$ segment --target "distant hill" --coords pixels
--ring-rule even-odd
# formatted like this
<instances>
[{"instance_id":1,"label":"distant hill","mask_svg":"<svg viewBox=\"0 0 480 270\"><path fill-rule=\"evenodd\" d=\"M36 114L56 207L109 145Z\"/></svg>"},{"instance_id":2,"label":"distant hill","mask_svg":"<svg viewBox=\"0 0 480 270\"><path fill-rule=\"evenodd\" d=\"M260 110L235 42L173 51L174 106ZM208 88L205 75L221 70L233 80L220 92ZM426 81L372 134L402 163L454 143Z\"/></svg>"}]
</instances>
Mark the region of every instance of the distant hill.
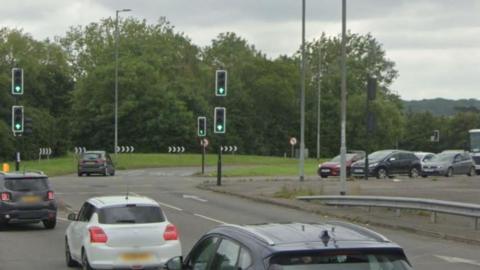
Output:
<instances>
[{"instance_id":1,"label":"distant hill","mask_svg":"<svg viewBox=\"0 0 480 270\"><path fill-rule=\"evenodd\" d=\"M423 112L428 111L435 115L439 116L442 115L447 116L452 115L462 110L476 110L480 111L480 100L474 99L464 99L454 100L439 98L429 99L406 101L404 99L404 107L405 111L419 112Z\"/></svg>"}]
</instances>

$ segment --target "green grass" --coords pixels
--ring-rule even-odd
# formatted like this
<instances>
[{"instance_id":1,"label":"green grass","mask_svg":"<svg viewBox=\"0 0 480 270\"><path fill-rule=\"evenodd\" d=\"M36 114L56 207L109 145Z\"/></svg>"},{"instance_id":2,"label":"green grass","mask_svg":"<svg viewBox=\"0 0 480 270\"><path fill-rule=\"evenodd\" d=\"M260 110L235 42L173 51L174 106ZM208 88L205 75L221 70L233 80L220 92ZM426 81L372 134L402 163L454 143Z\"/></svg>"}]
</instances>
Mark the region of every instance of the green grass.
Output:
<instances>
[{"instance_id":1,"label":"green grass","mask_svg":"<svg viewBox=\"0 0 480 270\"><path fill-rule=\"evenodd\" d=\"M260 164L252 166L240 167L236 168L226 169L222 172L222 175L228 177L253 176L291 176L298 175L299 171L298 160L290 159L284 159L275 164ZM319 162L313 159L305 160L305 176L313 176L317 174L317 171ZM213 172L208 175L211 176L216 176L216 172Z\"/></svg>"},{"instance_id":2,"label":"green grass","mask_svg":"<svg viewBox=\"0 0 480 270\"><path fill-rule=\"evenodd\" d=\"M237 176L266 175L297 175L298 161L296 160L279 157L270 157L225 154L221 157L224 165L244 165L244 168L237 168L225 171L226 175ZM118 157L117 169L131 169L148 168L167 167L190 166L201 166L201 155L197 154L119 154ZM39 170L44 172L50 176L62 175L76 172L77 168L77 162L73 154L68 156L46 160L40 160L22 161L20 170ZM306 161L306 175L315 174L317 163L313 159ZM206 157L206 166L213 166L217 164L217 155L209 153ZM11 171L14 169L14 163L9 162Z\"/></svg>"}]
</instances>

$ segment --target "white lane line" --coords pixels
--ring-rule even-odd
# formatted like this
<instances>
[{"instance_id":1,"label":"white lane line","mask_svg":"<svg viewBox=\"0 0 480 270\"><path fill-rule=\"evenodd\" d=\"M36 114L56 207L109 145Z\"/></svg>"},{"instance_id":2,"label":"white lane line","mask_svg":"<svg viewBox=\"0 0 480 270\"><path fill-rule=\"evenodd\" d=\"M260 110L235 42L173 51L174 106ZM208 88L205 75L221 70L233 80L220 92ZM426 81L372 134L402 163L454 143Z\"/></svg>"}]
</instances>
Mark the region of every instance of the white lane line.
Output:
<instances>
[{"instance_id":1,"label":"white lane line","mask_svg":"<svg viewBox=\"0 0 480 270\"><path fill-rule=\"evenodd\" d=\"M156 200L157 203L163 206L179 211L183 211L183 209L177 207L166 203L161 202ZM136 196L143 196L139 194L134 192L129 192L132 194Z\"/></svg>"},{"instance_id":2,"label":"white lane line","mask_svg":"<svg viewBox=\"0 0 480 270\"><path fill-rule=\"evenodd\" d=\"M211 218L200 214L194 213L193 215L207 220L222 224L225 224L228 223L217 219Z\"/></svg>"},{"instance_id":3,"label":"white lane line","mask_svg":"<svg viewBox=\"0 0 480 270\"><path fill-rule=\"evenodd\" d=\"M196 200L202 202L208 202L208 200L200 198L200 197L192 195L183 194L182 197L185 198Z\"/></svg>"},{"instance_id":4,"label":"white lane line","mask_svg":"<svg viewBox=\"0 0 480 270\"><path fill-rule=\"evenodd\" d=\"M65 222L69 222L69 220L64 218L60 217L57 216L57 220L64 221Z\"/></svg>"},{"instance_id":5,"label":"white lane line","mask_svg":"<svg viewBox=\"0 0 480 270\"><path fill-rule=\"evenodd\" d=\"M473 265L478 266L480 266L480 262L468 259L461 258L455 257L446 256L438 255L433 255L436 257L442 260L446 261L450 263L460 263Z\"/></svg>"}]
</instances>

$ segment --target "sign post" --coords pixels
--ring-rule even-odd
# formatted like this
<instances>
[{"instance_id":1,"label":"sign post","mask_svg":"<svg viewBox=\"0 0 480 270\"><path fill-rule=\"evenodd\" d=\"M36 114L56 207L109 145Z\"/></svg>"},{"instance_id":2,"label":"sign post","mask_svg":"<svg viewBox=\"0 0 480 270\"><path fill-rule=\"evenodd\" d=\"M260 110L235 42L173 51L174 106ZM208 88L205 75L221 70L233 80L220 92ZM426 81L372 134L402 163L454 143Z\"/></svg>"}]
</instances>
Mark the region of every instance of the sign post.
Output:
<instances>
[{"instance_id":1,"label":"sign post","mask_svg":"<svg viewBox=\"0 0 480 270\"><path fill-rule=\"evenodd\" d=\"M205 163L205 159L206 147L207 147L209 143L208 139L204 138L203 139L202 138L200 142L202 149L202 175L204 174L205 170L204 171Z\"/></svg>"},{"instance_id":2,"label":"sign post","mask_svg":"<svg viewBox=\"0 0 480 270\"><path fill-rule=\"evenodd\" d=\"M297 143L297 139L295 137L291 137L289 143L290 141L291 149L291 157L294 158L294 147Z\"/></svg>"}]
</instances>

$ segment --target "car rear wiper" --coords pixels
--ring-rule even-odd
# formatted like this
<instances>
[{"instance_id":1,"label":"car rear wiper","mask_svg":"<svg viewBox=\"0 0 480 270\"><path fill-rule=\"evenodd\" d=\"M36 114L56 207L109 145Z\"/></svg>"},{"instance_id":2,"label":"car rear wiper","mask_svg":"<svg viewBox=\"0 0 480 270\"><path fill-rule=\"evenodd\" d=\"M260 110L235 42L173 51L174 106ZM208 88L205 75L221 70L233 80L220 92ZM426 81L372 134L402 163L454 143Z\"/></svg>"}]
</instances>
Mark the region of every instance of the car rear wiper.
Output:
<instances>
[{"instance_id":1,"label":"car rear wiper","mask_svg":"<svg viewBox=\"0 0 480 270\"><path fill-rule=\"evenodd\" d=\"M136 221L131 219L126 219L122 220L116 220L116 223L136 223Z\"/></svg>"},{"instance_id":2,"label":"car rear wiper","mask_svg":"<svg viewBox=\"0 0 480 270\"><path fill-rule=\"evenodd\" d=\"M29 192L33 190L26 188L22 188L24 189L18 189L15 191L25 192Z\"/></svg>"}]
</instances>

